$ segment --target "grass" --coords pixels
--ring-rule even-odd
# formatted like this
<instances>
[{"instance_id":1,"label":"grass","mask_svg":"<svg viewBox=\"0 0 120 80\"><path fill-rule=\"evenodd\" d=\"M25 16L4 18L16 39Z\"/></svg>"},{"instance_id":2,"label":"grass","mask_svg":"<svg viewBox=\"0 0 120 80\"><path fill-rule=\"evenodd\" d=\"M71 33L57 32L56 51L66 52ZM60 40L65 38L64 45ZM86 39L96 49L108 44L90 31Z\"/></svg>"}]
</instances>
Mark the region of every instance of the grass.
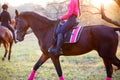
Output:
<instances>
[{"instance_id":1,"label":"grass","mask_svg":"<svg viewBox=\"0 0 120 80\"><path fill-rule=\"evenodd\" d=\"M30 36L33 36L33 34L27 35L24 41L13 45L11 59L10 63L7 59L4 61L0 60L0 76L0 80L27 80L28 77L32 69L32 68L36 62L39 58L41 54L36 38ZM65 80L104 80L106 76L106 74L104 66L102 60L98 55L97 52L93 51L89 53L84 55L79 56L75 56L67 57L61 56L61 58L60 59L63 71L63 74L65 78ZM48 61L39 68L36 75L35 80L58 80L58 77L54 67L51 60L49 59ZM118 71L113 73L113 80L120 80L120 71ZM0 59L2 58L4 52L4 48L2 46L0 49ZM120 59L120 50L118 50L117 54L119 57Z\"/></svg>"}]
</instances>

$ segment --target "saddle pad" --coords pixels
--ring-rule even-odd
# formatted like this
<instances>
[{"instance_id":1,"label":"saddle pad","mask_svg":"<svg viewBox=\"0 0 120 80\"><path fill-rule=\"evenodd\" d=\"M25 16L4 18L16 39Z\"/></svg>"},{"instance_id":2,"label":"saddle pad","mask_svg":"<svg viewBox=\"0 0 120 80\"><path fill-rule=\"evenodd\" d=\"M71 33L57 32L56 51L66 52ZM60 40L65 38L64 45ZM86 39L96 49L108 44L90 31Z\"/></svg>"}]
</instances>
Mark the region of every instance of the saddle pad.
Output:
<instances>
[{"instance_id":1,"label":"saddle pad","mask_svg":"<svg viewBox=\"0 0 120 80\"><path fill-rule=\"evenodd\" d=\"M82 32L83 27L79 26L77 26L70 31L65 34L64 39L64 43L75 43L79 40L81 32Z\"/></svg>"}]
</instances>

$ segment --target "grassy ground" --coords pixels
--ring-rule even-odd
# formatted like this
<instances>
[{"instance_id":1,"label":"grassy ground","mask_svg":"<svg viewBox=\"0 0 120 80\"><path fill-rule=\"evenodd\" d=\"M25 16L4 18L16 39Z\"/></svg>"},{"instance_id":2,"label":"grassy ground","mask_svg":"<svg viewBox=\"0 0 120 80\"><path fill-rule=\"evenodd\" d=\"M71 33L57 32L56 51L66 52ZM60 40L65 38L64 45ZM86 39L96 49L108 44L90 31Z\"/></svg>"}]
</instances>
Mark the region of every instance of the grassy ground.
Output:
<instances>
[{"instance_id":1,"label":"grassy ground","mask_svg":"<svg viewBox=\"0 0 120 80\"><path fill-rule=\"evenodd\" d=\"M11 60L12 61L8 62L7 57L5 61L0 60L0 76L0 80L27 80L27 76L28 78L30 71L31 73L32 68L38 59L41 54L37 41L37 40L30 36L33 36L33 34L29 34L31 35L26 36L26 38L23 42L19 43L13 45L12 52ZM60 59L63 71L63 74L65 78L65 80L104 80L104 79L106 76L105 69L102 60L95 51L93 51L88 54L83 55L79 56L66 57L62 56ZM35 80L58 80L57 74L52 63L50 59L48 61L39 68L36 75ZM120 71L116 71L118 72L114 72L113 76L113 80L120 80ZM4 52L4 48L2 46L0 49L0 59L2 58ZM119 57L120 59L120 51L119 49L117 53Z\"/></svg>"}]
</instances>

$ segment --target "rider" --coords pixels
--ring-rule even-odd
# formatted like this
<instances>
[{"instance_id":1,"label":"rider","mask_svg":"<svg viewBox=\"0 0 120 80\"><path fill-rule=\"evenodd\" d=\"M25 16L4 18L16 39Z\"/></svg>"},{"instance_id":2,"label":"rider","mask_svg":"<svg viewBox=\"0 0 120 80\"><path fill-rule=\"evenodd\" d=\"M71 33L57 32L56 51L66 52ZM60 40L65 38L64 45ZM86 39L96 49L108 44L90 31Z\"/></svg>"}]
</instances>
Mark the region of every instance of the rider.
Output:
<instances>
[{"instance_id":1,"label":"rider","mask_svg":"<svg viewBox=\"0 0 120 80\"><path fill-rule=\"evenodd\" d=\"M11 18L9 12L7 11L8 7L8 5L7 4L3 4L2 7L3 10L1 14L0 15L0 21L2 26L6 27L12 32L13 36L14 42L17 43L15 36L15 34L14 29L8 24L11 24Z\"/></svg>"},{"instance_id":2,"label":"rider","mask_svg":"<svg viewBox=\"0 0 120 80\"><path fill-rule=\"evenodd\" d=\"M68 8L67 13L62 16L59 18L61 22L63 20L67 20L59 29L57 35L57 40L56 47L49 50L48 50L50 53L61 54L60 48L61 48L63 41L63 34L73 27L73 26L76 22L76 18L80 15L80 10L79 5L80 7L79 2L79 0L70 0L69 5L68 3Z\"/></svg>"}]
</instances>

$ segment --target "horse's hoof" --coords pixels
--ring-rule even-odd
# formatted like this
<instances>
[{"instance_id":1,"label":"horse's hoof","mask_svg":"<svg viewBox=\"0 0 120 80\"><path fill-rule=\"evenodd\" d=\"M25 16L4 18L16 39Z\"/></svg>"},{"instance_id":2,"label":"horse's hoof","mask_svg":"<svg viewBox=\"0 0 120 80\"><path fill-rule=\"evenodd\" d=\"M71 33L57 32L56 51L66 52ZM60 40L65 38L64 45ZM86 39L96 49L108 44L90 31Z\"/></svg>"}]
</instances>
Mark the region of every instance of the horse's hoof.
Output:
<instances>
[{"instance_id":1,"label":"horse's hoof","mask_svg":"<svg viewBox=\"0 0 120 80\"><path fill-rule=\"evenodd\" d=\"M4 58L2 58L2 61L4 61Z\"/></svg>"}]
</instances>

